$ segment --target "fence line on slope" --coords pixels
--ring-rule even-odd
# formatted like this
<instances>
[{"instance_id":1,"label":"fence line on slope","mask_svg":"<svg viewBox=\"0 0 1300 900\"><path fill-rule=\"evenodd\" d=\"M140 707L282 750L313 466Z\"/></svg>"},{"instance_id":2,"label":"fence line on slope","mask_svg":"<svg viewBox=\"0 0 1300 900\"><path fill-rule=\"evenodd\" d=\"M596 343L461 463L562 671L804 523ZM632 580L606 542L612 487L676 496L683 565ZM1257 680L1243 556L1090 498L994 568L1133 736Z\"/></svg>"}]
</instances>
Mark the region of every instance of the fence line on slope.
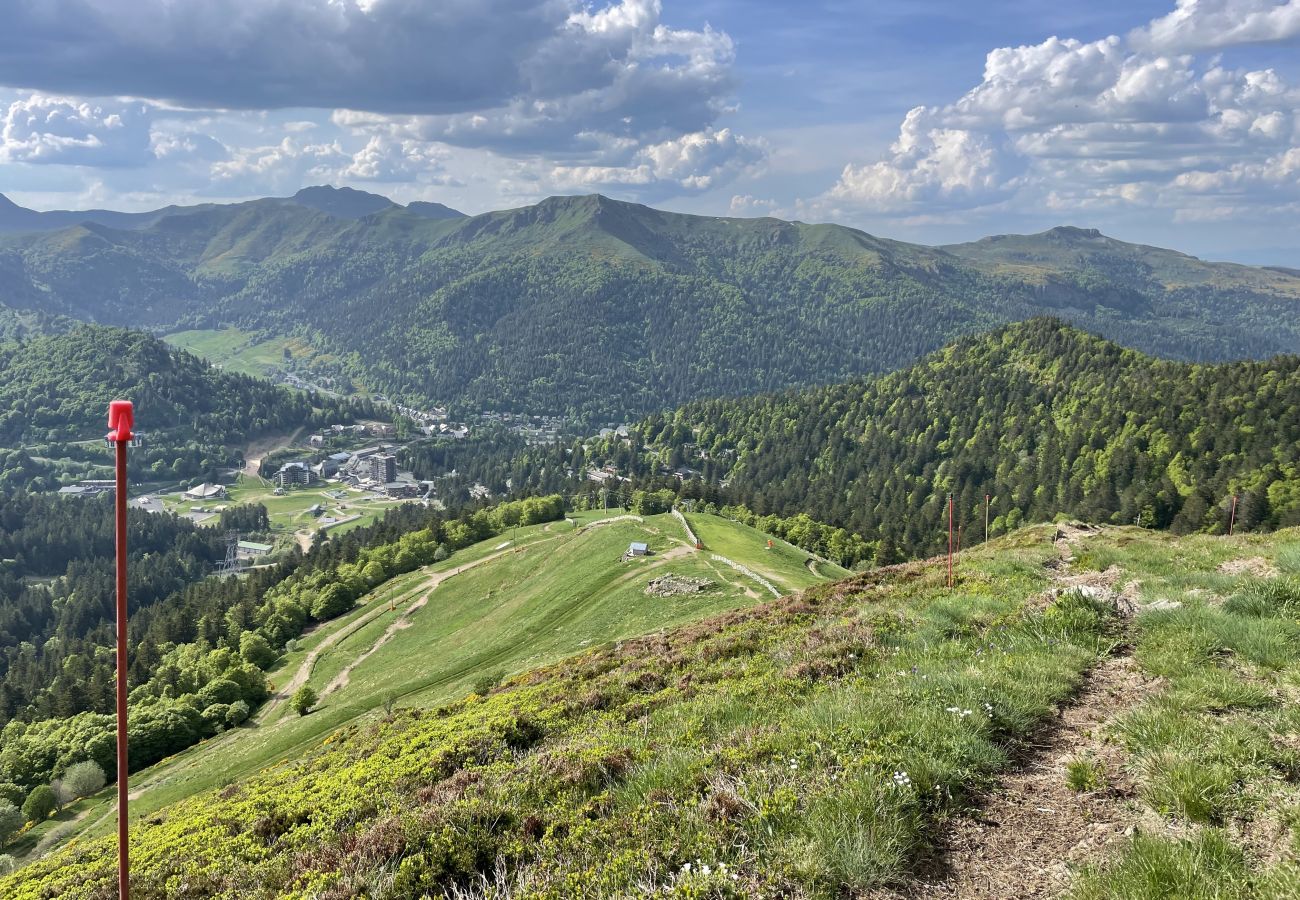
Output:
<instances>
[{"instance_id":1,"label":"fence line on slope","mask_svg":"<svg viewBox=\"0 0 1300 900\"><path fill-rule=\"evenodd\" d=\"M675 506L671 511L672 515L677 519L685 531L692 546L698 547L703 546L686 519L683 513Z\"/></svg>"},{"instance_id":2,"label":"fence line on slope","mask_svg":"<svg viewBox=\"0 0 1300 900\"><path fill-rule=\"evenodd\" d=\"M711 555L711 559L722 563L757 582L770 591L777 597L782 596L782 592L770 581L747 567L716 553Z\"/></svg>"}]
</instances>

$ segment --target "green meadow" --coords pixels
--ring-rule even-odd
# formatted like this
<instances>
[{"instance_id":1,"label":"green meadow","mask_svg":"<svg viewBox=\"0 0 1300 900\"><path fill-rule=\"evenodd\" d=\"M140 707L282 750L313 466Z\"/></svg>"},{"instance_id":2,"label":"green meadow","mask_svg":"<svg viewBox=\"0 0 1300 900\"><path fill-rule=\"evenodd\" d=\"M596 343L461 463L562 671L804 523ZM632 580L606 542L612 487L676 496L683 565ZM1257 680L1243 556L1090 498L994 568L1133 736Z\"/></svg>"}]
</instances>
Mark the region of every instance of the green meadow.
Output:
<instances>
[{"instance_id":1,"label":"green meadow","mask_svg":"<svg viewBox=\"0 0 1300 900\"><path fill-rule=\"evenodd\" d=\"M679 523L669 515L602 523L603 513L578 513L570 520L520 528L455 553L446 561L397 577L377 587L350 612L318 627L293 644L269 675L273 688L287 685L300 670L322 699L307 717L294 715L283 698L270 700L248 726L233 729L132 776L132 817L144 822L170 804L303 756L341 727L381 715L384 707L429 708L576 652L770 598L744 576L689 546ZM811 577L798 552L772 556L766 548L767 536L718 517L698 516L737 562L765 571L789 586L807 584ZM702 592L671 597L647 596L646 582L664 574L685 575L712 583ZM111 798L104 794L69 830L69 834L102 835L113 829ZM623 555L632 541L647 542L653 554L624 562Z\"/></svg>"}]
</instances>

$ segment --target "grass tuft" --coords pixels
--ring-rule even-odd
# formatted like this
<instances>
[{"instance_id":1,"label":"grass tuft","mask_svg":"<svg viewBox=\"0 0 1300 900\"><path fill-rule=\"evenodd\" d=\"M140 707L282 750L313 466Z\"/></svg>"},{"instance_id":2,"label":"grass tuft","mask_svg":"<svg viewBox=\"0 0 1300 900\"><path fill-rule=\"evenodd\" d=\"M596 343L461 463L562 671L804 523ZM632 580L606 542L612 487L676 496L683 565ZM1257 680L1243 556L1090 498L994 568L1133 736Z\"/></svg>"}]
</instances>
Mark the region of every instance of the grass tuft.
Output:
<instances>
[{"instance_id":1,"label":"grass tuft","mask_svg":"<svg viewBox=\"0 0 1300 900\"><path fill-rule=\"evenodd\" d=\"M1075 792L1084 793L1099 791L1107 785L1105 770L1101 762L1091 755L1085 755L1069 760L1066 765L1066 782L1068 787Z\"/></svg>"},{"instance_id":2,"label":"grass tuft","mask_svg":"<svg viewBox=\"0 0 1300 900\"><path fill-rule=\"evenodd\" d=\"M1182 900L1235 900L1251 896L1244 857L1241 851L1216 830L1205 830L1189 840L1178 841L1141 834L1136 835L1116 863L1103 870L1091 869L1085 872L1070 895L1071 900L1148 900L1152 898L1178 898Z\"/></svg>"}]
</instances>

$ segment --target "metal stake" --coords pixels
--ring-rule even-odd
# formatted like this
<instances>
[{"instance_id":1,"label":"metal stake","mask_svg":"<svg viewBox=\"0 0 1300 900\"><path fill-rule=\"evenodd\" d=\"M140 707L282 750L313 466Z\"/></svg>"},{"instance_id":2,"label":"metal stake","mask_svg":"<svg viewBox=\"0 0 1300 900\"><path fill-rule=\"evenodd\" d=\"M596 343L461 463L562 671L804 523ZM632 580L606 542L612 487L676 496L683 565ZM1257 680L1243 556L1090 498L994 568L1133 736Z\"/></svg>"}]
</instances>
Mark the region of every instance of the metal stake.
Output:
<instances>
[{"instance_id":1,"label":"metal stake","mask_svg":"<svg viewBox=\"0 0 1300 900\"><path fill-rule=\"evenodd\" d=\"M123 900L129 899L128 783L127 634L128 607L127 602L127 448L133 439L133 407L131 401L115 400L110 403L108 423L111 430L106 438L114 444L116 473L115 498L116 578L116 696L117 730L116 739L118 806L118 871L119 897Z\"/></svg>"}]
</instances>

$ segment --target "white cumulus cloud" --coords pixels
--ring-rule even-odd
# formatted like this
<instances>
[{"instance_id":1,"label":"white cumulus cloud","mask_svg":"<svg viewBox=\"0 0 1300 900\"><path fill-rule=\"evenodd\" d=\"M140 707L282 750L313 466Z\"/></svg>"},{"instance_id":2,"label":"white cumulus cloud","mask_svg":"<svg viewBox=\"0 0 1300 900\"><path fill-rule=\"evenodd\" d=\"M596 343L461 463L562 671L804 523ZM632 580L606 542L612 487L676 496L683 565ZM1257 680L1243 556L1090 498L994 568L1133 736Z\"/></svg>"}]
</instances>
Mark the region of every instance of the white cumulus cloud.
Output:
<instances>
[{"instance_id":1,"label":"white cumulus cloud","mask_svg":"<svg viewBox=\"0 0 1300 900\"><path fill-rule=\"evenodd\" d=\"M1198 51L1224 48L1236 45L1287 41L1300 37L1300 0L1286 0L1280 3L1275 0L1178 0L1175 10L1130 35L1134 46L1164 52Z\"/></svg>"},{"instance_id":2,"label":"white cumulus cloud","mask_svg":"<svg viewBox=\"0 0 1300 900\"><path fill-rule=\"evenodd\" d=\"M154 158L150 136L150 111L147 104L136 102L96 101L34 93L9 104L0 122L0 162L80 165L110 167L143 165Z\"/></svg>"},{"instance_id":3,"label":"white cumulus cloud","mask_svg":"<svg viewBox=\"0 0 1300 900\"><path fill-rule=\"evenodd\" d=\"M1089 42L1055 36L1033 45L995 49L988 54L981 82L947 105L915 108L907 115L889 152L877 160L847 164L835 186L803 206L814 211L855 209L912 214L929 207L974 208L1010 202L1024 209L1062 209L1157 205L1183 211L1212 205L1218 210L1275 205L1279 194L1300 196L1290 155L1300 143L1300 90L1273 69L1233 69L1199 51L1233 44L1288 40L1300 35L1296 25L1300 1L1279 4L1250 0L1182 0L1174 12L1125 37L1113 36ZM1233 193L1231 204L1213 194Z\"/></svg>"},{"instance_id":4,"label":"white cumulus cloud","mask_svg":"<svg viewBox=\"0 0 1300 900\"><path fill-rule=\"evenodd\" d=\"M706 190L731 179L740 172L760 162L765 154L762 144L742 137L725 128L693 133L638 149L624 165L553 166L543 180L557 190L599 189L611 185L664 186L691 191Z\"/></svg>"}]
</instances>

